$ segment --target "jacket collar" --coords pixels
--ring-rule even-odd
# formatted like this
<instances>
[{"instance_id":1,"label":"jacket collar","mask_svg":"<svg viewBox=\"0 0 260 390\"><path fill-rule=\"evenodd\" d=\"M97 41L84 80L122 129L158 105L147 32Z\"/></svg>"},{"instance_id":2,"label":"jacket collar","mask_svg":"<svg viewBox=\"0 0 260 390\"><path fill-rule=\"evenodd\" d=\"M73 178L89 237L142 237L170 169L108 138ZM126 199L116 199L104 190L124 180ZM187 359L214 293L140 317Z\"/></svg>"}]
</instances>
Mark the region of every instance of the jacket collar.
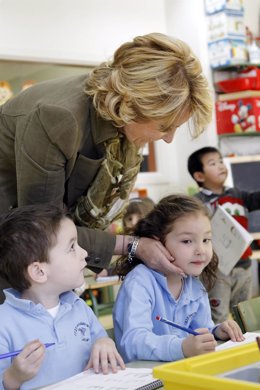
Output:
<instances>
[{"instance_id":1,"label":"jacket collar","mask_svg":"<svg viewBox=\"0 0 260 390\"><path fill-rule=\"evenodd\" d=\"M201 187L200 188L200 192L207 196L216 195L220 196L218 195L220 194L216 194L212 191L208 189ZM223 194L230 189L228 188L230 187L224 187L223 192Z\"/></svg>"},{"instance_id":2,"label":"jacket collar","mask_svg":"<svg viewBox=\"0 0 260 390\"><path fill-rule=\"evenodd\" d=\"M118 136L118 132L117 128L113 125L111 121L105 120L99 116L93 105L92 101L91 100L90 107L90 112L91 124L93 139L95 144L103 143L109 139L114 138Z\"/></svg>"}]
</instances>

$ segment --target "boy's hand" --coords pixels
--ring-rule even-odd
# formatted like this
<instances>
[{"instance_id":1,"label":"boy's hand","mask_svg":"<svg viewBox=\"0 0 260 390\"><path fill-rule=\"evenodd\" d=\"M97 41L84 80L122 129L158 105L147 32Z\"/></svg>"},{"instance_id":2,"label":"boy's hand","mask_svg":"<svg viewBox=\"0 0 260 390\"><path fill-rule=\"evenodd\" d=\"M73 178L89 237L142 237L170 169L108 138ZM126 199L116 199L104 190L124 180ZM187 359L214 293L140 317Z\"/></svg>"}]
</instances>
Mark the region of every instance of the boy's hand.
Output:
<instances>
[{"instance_id":1,"label":"boy's hand","mask_svg":"<svg viewBox=\"0 0 260 390\"><path fill-rule=\"evenodd\" d=\"M219 339L222 340L226 340L230 339L235 342L243 341L245 339L241 330L238 324L233 320L227 320L217 326L214 331L214 335Z\"/></svg>"},{"instance_id":2,"label":"boy's hand","mask_svg":"<svg viewBox=\"0 0 260 390\"><path fill-rule=\"evenodd\" d=\"M121 369L125 369L125 365L122 358L116 349L115 344L113 340L107 337L104 337L97 340L94 344L92 348L90 359L85 369L93 368L94 372L99 373L100 367L103 374L109 374L109 368L111 368L112 372L115 373L118 371L118 365Z\"/></svg>"},{"instance_id":3,"label":"boy's hand","mask_svg":"<svg viewBox=\"0 0 260 390\"><path fill-rule=\"evenodd\" d=\"M35 340L27 344L26 344L21 353L14 358L11 365L4 373L3 380L5 390L15 390L20 388L23 383L33 378L37 374L39 370L45 354L45 347L39 340Z\"/></svg>"},{"instance_id":4,"label":"boy's hand","mask_svg":"<svg viewBox=\"0 0 260 390\"><path fill-rule=\"evenodd\" d=\"M216 348L217 343L212 333L210 333L208 329L204 328L200 328L202 329L196 329L196 331L201 334L196 336L192 335L189 336L183 341L182 346L183 353L185 357L190 357L206 353L215 351L215 346Z\"/></svg>"}]
</instances>

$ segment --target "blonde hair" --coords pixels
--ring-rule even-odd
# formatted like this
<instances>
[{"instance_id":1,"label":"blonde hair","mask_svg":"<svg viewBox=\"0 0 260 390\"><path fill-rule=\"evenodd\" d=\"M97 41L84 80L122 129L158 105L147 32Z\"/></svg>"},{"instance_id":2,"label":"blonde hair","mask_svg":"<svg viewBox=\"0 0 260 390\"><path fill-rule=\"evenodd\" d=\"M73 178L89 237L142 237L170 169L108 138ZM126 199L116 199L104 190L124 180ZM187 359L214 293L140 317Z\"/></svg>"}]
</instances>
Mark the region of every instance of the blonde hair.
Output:
<instances>
[{"instance_id":1,"label":"blonde hair","mask_svg":"<svg viewBox=\"0 0 260 390\"><path fill-rule=\"evenodd\" d=\"M153 33L142 36L138 36L131 41L122 45L117 49L111 62L103 63L92 71L87 82L85 93L93 97L93 103L97 111L102 118L112 121L116 127L122 127L131 121L142 122L161 119L167 130L174 125L179 117L186 113L190 113L194 128L193 136L197 137L211 120L212 112L212 99L205 76L203 76L200 62L192 52L188 45L179 39L172 38L160 33Z\"/></svg>"}]
</instances>

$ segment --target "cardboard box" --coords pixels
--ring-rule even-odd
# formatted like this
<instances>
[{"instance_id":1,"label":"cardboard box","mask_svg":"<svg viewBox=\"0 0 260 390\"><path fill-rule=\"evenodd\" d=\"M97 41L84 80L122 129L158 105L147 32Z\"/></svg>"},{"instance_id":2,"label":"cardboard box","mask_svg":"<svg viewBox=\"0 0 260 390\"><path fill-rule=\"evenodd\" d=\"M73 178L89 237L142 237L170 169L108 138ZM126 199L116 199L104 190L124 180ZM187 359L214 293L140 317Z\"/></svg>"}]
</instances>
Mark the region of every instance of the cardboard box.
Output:
<instances>
[{"instance_id":1,"label":"cardboard box","mask_svg":"<svg viewBox=\"0 0 260 390\"><path fill-rule=\"evenodd\" d=\"M244 17L242 13L235 13L231 11L224 11L217 13L207 17L208 42L210 42L225 38L245 40L246 36L245 35L245 30Z\"/></svg>"},{"instance_id":2,"label":"cardboard box","mask_svg":"<svg viewBox=\"0 0 260 390\"><path fill-rule=\"evenodd\" d=\"M224 99L225 95L221 95L221 100L216 102L216 111L217 133L220 134L225 134L238 133L236 134L251 133L256 131L260 131L260 96L250 97L246 96L246 92L236 93L236 98L232 100L232 94L226 94L228 95L226 100Z\"/></svg>"},{"instance_id":3,"label":"cardboard box","mask_svg":"<svg viewBox=\"0 0 260 390\"><path fill-rule=\"evenodd\" d=\"M224 10L242 11L244 10L243 1L244 0L205 0L205 9L207 14L211 14Z\"/></svg>"},{"instance_id":4,"label":"cardboard box","mask_svg":"<svg viewBox=\"0 0 260 390\"><path fill-rule=\"evenodd\" d=\"M209 43L208 44L209 61L212 68L215 68L228 65L232 65L244 63L247 63L248 59L248 54L246 45L245 41L241 40L229 39L223 39Z\"/></svg>"}]
</instances>

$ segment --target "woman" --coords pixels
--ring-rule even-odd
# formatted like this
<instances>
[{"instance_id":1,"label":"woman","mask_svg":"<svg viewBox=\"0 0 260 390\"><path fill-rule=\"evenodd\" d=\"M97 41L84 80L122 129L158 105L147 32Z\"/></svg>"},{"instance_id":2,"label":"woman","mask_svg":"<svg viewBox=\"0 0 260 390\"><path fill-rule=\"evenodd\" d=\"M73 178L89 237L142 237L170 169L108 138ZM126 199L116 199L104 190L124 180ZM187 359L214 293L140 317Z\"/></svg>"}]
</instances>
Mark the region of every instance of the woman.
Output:
<instances>
[{"instance_id":1,"label":"woman","mask_svg":"<svg viewBox=\"0 0 260 390\"><path fill-rule=\"evenodd\" d=\"M89 250L88 264L95 270L107 267L113 254L124 254L131 249L131 237L122 235L115 237L103 231L114 219L118 218L132 189L142 161L141 148L148 142L162 139L168 143L172 142L176 129L190 119L194 125L194 136L198 136L211 119L212 103L206 79L202 74L200 62L185 43L158 33L135 37L134 41L123 44L115 53L112 61L102 64L93 70L91 74L66 78L44 82L27 89L9 101L0 108L0 212L26 204L49 202L57 204L65 203L74 214L74 219L77 226L80 246ZM135 251L141 259L148 263L150 267L165 271L177 268L170 263L171 257L163 245L152 239L142 238L135 245Z\"/></svg>"}]
</instances>

